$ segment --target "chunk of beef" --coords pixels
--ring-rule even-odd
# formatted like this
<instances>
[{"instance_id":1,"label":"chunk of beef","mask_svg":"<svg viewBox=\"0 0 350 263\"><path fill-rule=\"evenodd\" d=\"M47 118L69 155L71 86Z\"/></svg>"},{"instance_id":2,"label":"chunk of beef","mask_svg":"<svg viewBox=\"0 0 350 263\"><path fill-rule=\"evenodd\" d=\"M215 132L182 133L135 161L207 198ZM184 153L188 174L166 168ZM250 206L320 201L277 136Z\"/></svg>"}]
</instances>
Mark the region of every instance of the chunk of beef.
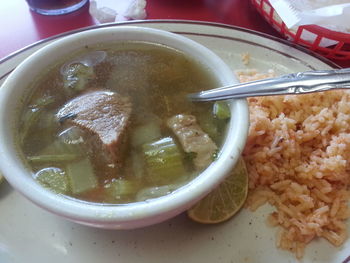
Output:
<instances>
[{"instance_id":1,"label":"chunk of beef","mask_svg":"<svg viewBox=\"0 0 350 263\"><path fill-rule=\"evenodd\" d=\"M127 128L132 110L132 105L128 97L123 96L114 92L106 91L92 91L75 98L67 103L58 111L57 116L59 120L63 120L79 127L95 135L99 141L96 145L100 145L112 161L118 161L118 156L127 136L124 135Z\"/></svg>"},{"instance_id":2,"label":"chunk of beef","mask_svg":"<svg viewBox=\"0 0 350 263\"><path fill-rule=\"evenodd\" d=\"M191 115L180 114L169 118L167 122L167 126L172 130L179 140L185 152L189 153L193 152L197 155L194 159L194 164L197 169L204 169L212 162L213 154L217 151L217 147L210 137L205 133L197 123L195 116Z\"/></svg>"}]
</instances>

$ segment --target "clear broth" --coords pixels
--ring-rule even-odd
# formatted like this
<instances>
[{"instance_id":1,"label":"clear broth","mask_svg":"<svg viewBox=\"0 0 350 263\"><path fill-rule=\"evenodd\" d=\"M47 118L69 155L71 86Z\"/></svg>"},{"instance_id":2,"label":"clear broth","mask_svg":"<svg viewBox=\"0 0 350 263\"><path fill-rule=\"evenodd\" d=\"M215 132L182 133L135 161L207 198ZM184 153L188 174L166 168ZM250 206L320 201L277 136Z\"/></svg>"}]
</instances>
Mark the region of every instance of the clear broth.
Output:
<instances>
[{"instance_id":1,"label":"clear broth","mask_svg":"<svg viewBox=\"0 0 350 263\"><path fill-rule=\"evenodd\" d=\"M62 79L61 69L64 64L75 59L95 51L105 51L107 55L105 59L94 66L94 78L88 81L83 92L87 89L111 90L130 97L133 105L130 130L147 122L148 117L155 115L162 120L161 127L162 137L170 136L177 140L170 130L166 127L165 122L168 118L178 114L190 114L196 116L198 122L202 129L210 134L213 122L217 127L212 138L219 146L224 136L225 128L217 124L212 114L212 103L193 103L185 98L188 93L215 88L218 82L208 70L192 59L177 50L164 46L141 42L126 42L105 46L88 46L61 61L44 72L30 85L32 93L22 110L21 115L25 115L27 111L33 110L33 104L44 96L55 98L54 102L44 109L54 114L68 101L80 94L68 95L64 91L64 85ZM98 181L98 188L77 195L69 194L67 195L90 202L107 203L127 203L137 201L137 193L146 188L163 186L154 184L143 178L138 178L139 186L133 194L112 199L106 196L106 185L118 179L134 179L135 175L133 171L131 153L136 150L129 145L125 151L125 158L122 169L114 168L105 164L94 161L100 159L100 153L95 151L89 151L89 158L92 162ZM31 127L20 146L25 159L36 154L49 145L56 139L58 134L68 127L60 125L53 127L46 127L43 122L39 121ZM189 159L184 155L184 164L186 173L167 183L182 185L201 171L195 171ZM56 167L65 172L65 163L35 163L28 161L28 165L33 172L33 177L39 170L49 167ZM20 118L19 138L25 124Z\"/></svg>"}]
</instances>

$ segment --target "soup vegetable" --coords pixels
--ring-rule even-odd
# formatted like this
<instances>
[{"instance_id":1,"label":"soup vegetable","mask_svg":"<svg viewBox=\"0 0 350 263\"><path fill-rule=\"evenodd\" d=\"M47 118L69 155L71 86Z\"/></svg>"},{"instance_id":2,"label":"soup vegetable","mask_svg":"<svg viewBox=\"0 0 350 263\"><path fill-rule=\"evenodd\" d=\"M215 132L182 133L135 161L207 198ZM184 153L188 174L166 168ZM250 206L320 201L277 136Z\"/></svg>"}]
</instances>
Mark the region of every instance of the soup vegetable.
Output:
<instances>
[{"instance_id":1,"label":"soup vegetable","mask_svg":"<svg viewBox=\"0 0 350 263\"><path fill-rule=\"evenodd\" d=\"M229 109L225 103L194 104L185 98L188 93L215 88L216 81L204 67L176 50L161 45L139 42L126 42L107 46L89 46L54 65L35 80L30 87L31 93L22 110L19 125L18 145L35 178L39 183L57 193L86 201L104 203L127 203L146 200L170 193L193 178L210 164L215 157L224 135L225 126L229 117Z\"/></svg>"}]
</instances>

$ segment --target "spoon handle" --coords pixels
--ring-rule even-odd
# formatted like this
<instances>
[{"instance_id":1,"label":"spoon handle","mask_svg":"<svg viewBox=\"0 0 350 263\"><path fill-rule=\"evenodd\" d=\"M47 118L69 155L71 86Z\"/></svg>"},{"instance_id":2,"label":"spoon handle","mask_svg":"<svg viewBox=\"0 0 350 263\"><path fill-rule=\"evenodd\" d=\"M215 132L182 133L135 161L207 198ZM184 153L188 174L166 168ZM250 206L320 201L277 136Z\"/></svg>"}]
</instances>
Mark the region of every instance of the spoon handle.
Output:
<instances>
[{"instance_id":1,"label":"spoon handle","mask_svg":"<svg viewBox=\"0 0 350 263\"><path fill-rule=\"evenodd\" d=\"M291 95L325 91L333 89L346 89L350 88L350 68L343 68L345 69L322 70L301 72L284 75L276 78L271 78L249 82L233 85L226 86L219 88L191 94L188 95L188 99L194 101L211 101L260 96L283 95Z\"/></svg>"}]
</instances>

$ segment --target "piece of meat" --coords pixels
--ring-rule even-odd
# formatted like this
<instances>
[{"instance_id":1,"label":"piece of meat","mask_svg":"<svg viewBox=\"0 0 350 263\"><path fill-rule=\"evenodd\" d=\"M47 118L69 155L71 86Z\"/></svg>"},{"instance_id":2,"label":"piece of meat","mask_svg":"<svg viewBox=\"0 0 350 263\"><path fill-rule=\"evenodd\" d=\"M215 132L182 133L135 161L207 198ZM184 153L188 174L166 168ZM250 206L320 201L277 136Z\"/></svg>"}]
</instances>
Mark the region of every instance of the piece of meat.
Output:
<instances>
[{"instance_id":1,"label":"piece of meat","mask_svg":"<svg viewBox=\"0 0 350 263\"><path fill-rule=\"evenodd\" d=\"M60 121L64 121L77 126L91 133L97 137L100 142L96 143L102 145L103 150L107 151L107 155L114 161L118 161L118 157L125 140L124 134L127 128L132 110L132 105L129 98L110 91L93 91L77 97L67 103L58 111L57 116Z\"/></svg>"},{"instance_id":2,"label":"piece of meat","mask_svg":"<svg viewBox=\"0 0 350 263\"><path fill-rule=\"evenodd\" d=\"M188 153L196 153L196 157L194 159L194 164L197 169L203 169L207 167L213 160L213 156L217 150L217 147L210 137L205 133L197 123L195 116L191 115L180 114L169 118L167 122L167 126L172 130L179 140L182 146L184 151Z\"/></svg>"}]
</instances>

